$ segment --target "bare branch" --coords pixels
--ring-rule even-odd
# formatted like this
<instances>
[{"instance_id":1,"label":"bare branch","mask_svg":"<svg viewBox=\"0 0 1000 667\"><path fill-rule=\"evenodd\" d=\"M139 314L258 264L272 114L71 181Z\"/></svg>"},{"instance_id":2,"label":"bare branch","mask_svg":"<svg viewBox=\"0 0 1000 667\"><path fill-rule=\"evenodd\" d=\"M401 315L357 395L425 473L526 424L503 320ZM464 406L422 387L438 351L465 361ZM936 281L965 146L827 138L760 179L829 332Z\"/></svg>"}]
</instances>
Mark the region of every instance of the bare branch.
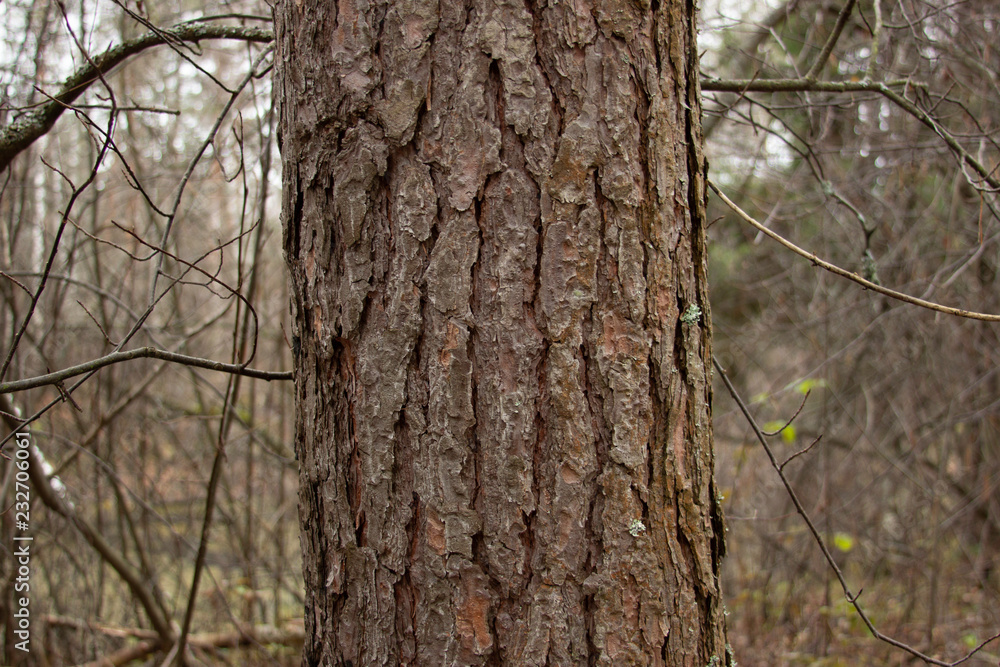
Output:
<instances>
[{"instance_id":1,"label":"bare branch","mask_svg":"<svg viewBox=\"0 0 1000 667\"><path fill-rule=\"evenodd\" d=\"M765 19L757 25L755 31L747 42L735 50L740 53L755 54L765 41L775 35L775 29L784 22L798 10L801 0L787 0L786 2L771 11ZM714 131L723 116L722 114L712 114L703 118L703 134L707 139ZM747 59L740 65L740 70L745 74L750 72L749 66L753 60ZM724 104L720 102L724 108L730 108L737 103L742 96L727 100Z\"/></svg>"},{"instance_id":2,"label":"bare branch","mask_svg":"<svg viewBox=\"0 0 1000 667\"><path fill-rule=\"evenodd\" d=\"M44 505L54 512L62 516L79 531L86 541L99 553L101 557L125 582L145 612L156 633L160 644L169 643L173 636L173 630L169 622L167 612L159 605L153 592L147 585L148 581L131 565L121 553L107 542L100 532L96 530L65 502L53 488L43 469L41 462L33 448L28 450L29 460L28 472L33 487ZM0 403L4 412L14 414L14 407L8 396L1 396ZM4 420L7 427L14 431L20 428L17 418L8 417L5 413Z\"/></svg>"},{"instance_id":3,"label":"bare branch","mask_svg":"<svg viewBox=\"0 0 1000 667\"><path fill-rule=\"evenodd\" d=\"M230 39L261 43L272 42L273 32L264 29L235 26L209 25L197 23L185 23L164 31L148 33L110 49L82 67L65 81L60 91L36 109L0 130L0 171L4 170L17 155L50 130L61 115L86 89L103 75L129 58L149 48L171 42L195 42L212 39Z\"/></svg>"},{"instance_id":4,"label":"bare branch","mask_svg":"<svg viewBox=\"0 0 1000 667\"><path fill-rule=\"evenodd\" d=\"M214 140L224 120L228 115L242 91L250 82L254 78L257 67L261 65L272 48L268 47L255 61L235 90L231 92L230 97L223 109L217 117L213 126L196 153L189 163L188 167L179 184L160 242L160 247L165 249L179 209L186 186L205 152ZM150 303L156 300L156 289L166 254L165 250L159 256L152 278L149 294Z\"/></svg>"},{"instance_id":5,"label":"bare branch","mask_svg":"<svg viewBox=\"0 0 1000 667\"><path fill-rule=\"evenodd\" d=\"M779 465L779 471L783 471L788 464L795 459L807 453L821 441L823 435L820 435L813 440L808 446L796 452L787 458Z\"/></svg>"},{"instance_id":6,"label":"bare branch","mask_svg":"<svg viewBox=\"0 0 1000 667\"><path fill-rule=\"evenodd\" d=\"M883 20L880 0L874 0L875 25L872 31L872 37L869 58L868 67L865 78L870 80L875 78L879 47L879 42L881 38L883 26Z\"/></svg>"},{"instance_id":7,"label":"bare branch","mask_svg":"<svg viewBox=\"0 0 1000 667\"><path fill-rule=\"evenodd\" d=\"M906 87L924 88L907 81L878 82L869 80L836 82L830 81L817 81L805 78L793 79L760 79L738 80L706 79L701 82L702 91L747 93L748 92L804 92L808 91L836 93L853 92L875 92L889 99L899 107L935 132L955 154L995 191L1000 191L1000 179L996 175L996 169L989 169L973 156L946 130L930 115L893 88Z\"/></svg>"},{"instance_id":8,"label":"bare branch","mask_svg":"<svg viewBox=\"0 0 1000 667\"><path fill-rule=\"evenodd\" d=\"M48 385L55 385L68 379L95 371L109 365L140 358L152 358L220 372L266 380L292 380L294 375L289 371L267 371L248 368L239 364L229 364L168 351L152 347L145 347L126 351L116 352L87 362L45 375L0 384L0 395Z\"/></svg>"},{"instance_id":9,"label":"bare branch","mask_svg":"<svg viewBox=\"0 0 1000 667\"><path fill-rule=\"evenodd\" d=\"M888 82L866 81L824 81L802 78L787 78L773 79L763 78L741 79L720 79L708 77L701 80L702 91L719 92L764 92L768 93L791 92L828 92L832 93L855 92L882 92L883 87L923 86L910 81L896 80Z\"/></svg>"},{"instance_id":10,"label":"bare branch","mask_svg":"<svg viewBox=\"0 0 1000 667\"><path fill-rule=\"evenodd\" d=\"M950 315L991 322L1000 322L1000 315L983 313L945 306L884 287L824 260L812 253L802 249L753 218L727 197L713 182L709 181L709 186L739 217L759 231L773 239L793 252L809 260L813 263L828 271L857 283L863 287L900 301Z\"/></svg>"}]
</instances>

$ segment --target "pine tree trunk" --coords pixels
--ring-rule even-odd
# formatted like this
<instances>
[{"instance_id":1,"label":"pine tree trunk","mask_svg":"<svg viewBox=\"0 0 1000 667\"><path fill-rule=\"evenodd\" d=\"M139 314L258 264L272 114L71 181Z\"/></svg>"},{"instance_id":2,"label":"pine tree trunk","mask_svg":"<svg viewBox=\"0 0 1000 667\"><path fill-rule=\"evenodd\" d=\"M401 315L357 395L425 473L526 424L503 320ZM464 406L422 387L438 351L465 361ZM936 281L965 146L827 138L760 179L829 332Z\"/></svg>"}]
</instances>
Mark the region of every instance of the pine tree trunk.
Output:
<instances>
[{"instance_id":1,"label":"pine tree trunk","mask_svg":"<svg viewBox=\"0 0 1000 667\"><path fill-rule=\"evenodd\" d=\"M705 265L704 159L702 155L694 3L603 0L373 1L282 0L277 7L276 93L281 101L285 248L293 289L301 534L307 595L305 665L727 665L718 570L724 539L713 479L709 311Z\"/></svg>"}]
</instances>

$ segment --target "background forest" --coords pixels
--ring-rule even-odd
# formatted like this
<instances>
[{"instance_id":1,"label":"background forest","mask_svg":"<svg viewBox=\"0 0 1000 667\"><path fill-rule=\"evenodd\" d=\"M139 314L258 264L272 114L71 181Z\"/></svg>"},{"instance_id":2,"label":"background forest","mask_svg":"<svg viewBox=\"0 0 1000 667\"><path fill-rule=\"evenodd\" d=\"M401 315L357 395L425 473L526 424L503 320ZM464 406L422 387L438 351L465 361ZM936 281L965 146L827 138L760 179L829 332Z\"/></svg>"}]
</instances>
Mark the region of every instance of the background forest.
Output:
<instances>
[{"instance_id":1,"label":"background forest","mask_svg":"<svg viewBox=\"0 0 1000 667\"><path fill-rule=\"evenodd\" d=\"M192 656L208 664L297 664L303 625L290 382L291 346L279 216L281 182L270 71L270 9L264 2L9 2L0 5L0 204L0 350L5 384L104 359L58 381L3 388L4 436L24 417L39 414L28 430L46 464L33 467L32 661L54 665L149 658L162 623L184 627ZM947 664L979 649L966 664L998 664L1000 641L981 645L1000 630L1000 342L997 325L909 305L829 273L777 244L712 195L710 275L716 356L758 422L809 516L877 630ZM707 0L702 7L702 66L711 181L763 226L839 267L914 297L984 313L1000 313L998 185L1000 161L1000 6L989 0L788 0ZM730 640L742 665L920 665L913 655L873 638L844 592L734 400L717 376L714 413L719 476L729 530L724 570ZM5 460L1 467L0 662L20 665L13 632L15 466ZM85 72L116 44L134 49L74 98L55 98L75 72ZM23 151L12 140L46 114L62 115ZM214 371L201 359L276 373L270 380ZM119 352L140 348L164 351L121 363Z\"/></svg>"}]
</instances>

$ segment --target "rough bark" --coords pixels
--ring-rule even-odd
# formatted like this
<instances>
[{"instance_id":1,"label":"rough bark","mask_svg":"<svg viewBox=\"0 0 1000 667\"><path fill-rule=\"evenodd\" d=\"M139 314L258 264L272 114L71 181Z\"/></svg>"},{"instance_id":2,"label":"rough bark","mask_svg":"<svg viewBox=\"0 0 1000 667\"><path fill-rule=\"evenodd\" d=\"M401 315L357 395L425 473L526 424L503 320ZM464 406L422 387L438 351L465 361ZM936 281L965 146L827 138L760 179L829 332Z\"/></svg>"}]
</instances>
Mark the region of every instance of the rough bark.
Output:
<instances>
[{"instance_id":1,"label":"rough bark","mask_svg":"<svg viewBox=\"0 0 1000 667\"><path fill-rule=\"evenodd\" d=\"M302 541L307 599L304 665L703 665L728 663L718 577L724 536L713 480L709 310L705 269L705 191L693 2L466 0L465 4L421 0L295 0L276 6L276 89L281 101L285 250L292 282Z\"/></svg>"}]
</instances>

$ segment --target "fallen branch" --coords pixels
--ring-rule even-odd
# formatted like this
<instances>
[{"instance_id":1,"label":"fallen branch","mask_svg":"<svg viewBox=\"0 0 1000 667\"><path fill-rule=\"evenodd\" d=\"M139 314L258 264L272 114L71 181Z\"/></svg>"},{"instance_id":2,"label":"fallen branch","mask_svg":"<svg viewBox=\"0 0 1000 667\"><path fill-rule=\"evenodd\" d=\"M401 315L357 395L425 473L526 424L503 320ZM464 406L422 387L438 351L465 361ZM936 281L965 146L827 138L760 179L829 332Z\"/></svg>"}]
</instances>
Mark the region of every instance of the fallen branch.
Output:
<instances>
[{"instance_id":1,"label":"fallen branch","mask_svg":"<svg viewBox=\"0 0 1000 667\"><path fill-rule=\"evenodd\" d=\"M156 638L156 633L148 629L117 627L82 619L56 615L44 615L41 620L51 627L64 627L101 633L109 637L141 640L136 644L126 647L90 662L84 663L78 667L119 667L133 661L145 659L163 648ZM299 627L281 628L264 625L223 632L194 634L189 637L188 644L196 649L207 650L230 649L250 646L275 645L298 648L304 641L304 629Z\"/></svg>"}]
</instances>

